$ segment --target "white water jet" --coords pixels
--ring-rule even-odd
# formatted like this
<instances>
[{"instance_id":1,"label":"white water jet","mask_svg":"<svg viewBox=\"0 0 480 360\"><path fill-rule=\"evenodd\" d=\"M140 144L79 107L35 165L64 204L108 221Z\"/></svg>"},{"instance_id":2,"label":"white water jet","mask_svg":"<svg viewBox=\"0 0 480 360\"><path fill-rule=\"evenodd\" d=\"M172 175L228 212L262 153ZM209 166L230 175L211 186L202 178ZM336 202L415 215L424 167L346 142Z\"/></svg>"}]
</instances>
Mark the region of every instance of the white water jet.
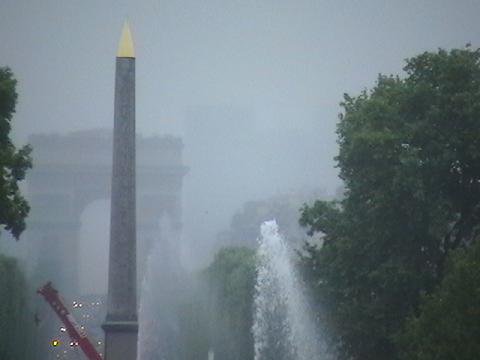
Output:
<instances>
[{"instance_id":1,"label":"white water jet","mask_svg":"<svg viewBox=\"0 0 480 360\"><path fill-rule=\"evenodd\" d=\"M147 258L146 271L142 282L141 289L139 312L139 326L138 351L137 360L146 360L151 359L155 356L154 349L158 349L160 346L160 342L158 336L160 324L154 314L157 311L155 303L157 299L157 295L155 289L151 284L156 276L156 265L161 257L161 246L157 242L154 246L152 251Z\"/></svg>"},{"instance_id":2,"label":"white water jet","mask_svg":"<svg viewBox=\"0 0 480 360\"><path fill-rule=\"evenodd\" d=\"M146 268L141 288L139 312L139 331L137 360L156 360L177 359L173 354L177 354L178 334L178 327L174 302L178 295L178 261L171 242L175 239L168 219L164 217L160 222L160 236L156 240L147 258Z\"/></svg>"},{"instance_id":3,"label":"white water jet","mask_svg":"<svg viewBox=\"0 0 480 360\"><path fill-rule=\"evenodd\" d=\"M259 261L254 303L255 309L253 331L255 351L255 360L322 360L329 359L325 351L324 342L315 326L313 313L310 308L303 287L292 260L292 251L279 233L276 220L264 222L261 227L261 235L258 251Z\"/></svg>"}]
</instances>

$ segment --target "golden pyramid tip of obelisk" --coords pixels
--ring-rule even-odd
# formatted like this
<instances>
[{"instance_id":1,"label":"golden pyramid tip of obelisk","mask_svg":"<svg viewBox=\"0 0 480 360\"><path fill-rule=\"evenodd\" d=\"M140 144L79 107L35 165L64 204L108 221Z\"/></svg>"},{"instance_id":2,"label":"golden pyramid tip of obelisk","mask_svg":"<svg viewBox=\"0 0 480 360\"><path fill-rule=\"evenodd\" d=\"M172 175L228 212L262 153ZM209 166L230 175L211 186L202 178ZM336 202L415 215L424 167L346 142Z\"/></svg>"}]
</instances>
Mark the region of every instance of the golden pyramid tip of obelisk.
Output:
<instances>
[{"instance_id":1,"label":"golden pyramid tip of obelisk","mask_svg":"<svg viewBox=\"0 0 480 360\"><path fill-rule=\"evenodd\" d=\"M135 56L133 40L131 32L130 27L127 21L124 24L121 37L120 40L117 55L117 57L124 58L135 58Z\"/></svg>"}]
</instances>

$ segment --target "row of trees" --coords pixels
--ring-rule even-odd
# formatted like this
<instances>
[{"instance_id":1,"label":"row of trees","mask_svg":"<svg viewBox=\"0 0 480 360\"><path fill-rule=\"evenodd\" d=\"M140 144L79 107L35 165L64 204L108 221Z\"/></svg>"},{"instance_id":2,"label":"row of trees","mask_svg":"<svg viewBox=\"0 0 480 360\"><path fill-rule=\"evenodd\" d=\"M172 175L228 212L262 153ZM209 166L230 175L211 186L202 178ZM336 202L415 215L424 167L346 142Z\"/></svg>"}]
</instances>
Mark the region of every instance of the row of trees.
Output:
<instances>
[{"instance_id":1,"label":"row of trees","mask_svg":"<svg viewBox=\"0 0 480 360\"><path fill-rule=\"evenodd\" d=\"M304 272L316 294L316 301L321 305L323 318L331 330L331 343L337 350L339 359L473 359L480 350L480 290L478 238L480 219L480 50L465 49L422 54L406 61L406 77L380 76L374 88L354 97L345 94L337 132L340 151L336 159L346 190L344 199L334 202L319 201L303 208L301 222L311 234L320 233L324 236L322 248L308 246L302 261Z\"/></svg>"}]
</instances>

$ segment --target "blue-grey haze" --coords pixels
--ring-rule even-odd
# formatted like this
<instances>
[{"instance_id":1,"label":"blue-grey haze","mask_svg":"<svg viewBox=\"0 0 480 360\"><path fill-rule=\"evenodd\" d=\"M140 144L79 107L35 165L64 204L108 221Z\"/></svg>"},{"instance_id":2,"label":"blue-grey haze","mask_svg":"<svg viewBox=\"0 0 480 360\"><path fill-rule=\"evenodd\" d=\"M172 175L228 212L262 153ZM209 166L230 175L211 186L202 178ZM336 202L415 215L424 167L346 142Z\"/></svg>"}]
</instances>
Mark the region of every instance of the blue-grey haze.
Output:
<instances>
[{"instance_id":1,"label":"blue-grey haze","mask_svg":"<svg viewBox=\"0 0 480 360\"><path fill-rule=\"evenodd\" d=\"M113 128L113 90L115 53L122 23L127 16L130 20L136 44L137 62L137 130L145 135L171 133L183 136L185 147L185 163L191 168L184 185L184 236L189 250L184 254L206 254L217 231L228 226L231 215L244 201L300 189L323 187L332 193L339 184L333 158L337 151L335 129L341 96L345 92L354 94L373 84L378 73L400 73L404 59L423 51L463 46L470 41L474 47L480 45L480 1L470 0L348 0L203 0L141 0L66 1L62 0L0 0L0 65L10 65L19 80L19 103L15 120L14 135L19 144L25 142L29 134L43 132L65 133L74 130L93 128ZM98 215L108 220L108 213L103 211Z\"/></svg>"}]
</instances>

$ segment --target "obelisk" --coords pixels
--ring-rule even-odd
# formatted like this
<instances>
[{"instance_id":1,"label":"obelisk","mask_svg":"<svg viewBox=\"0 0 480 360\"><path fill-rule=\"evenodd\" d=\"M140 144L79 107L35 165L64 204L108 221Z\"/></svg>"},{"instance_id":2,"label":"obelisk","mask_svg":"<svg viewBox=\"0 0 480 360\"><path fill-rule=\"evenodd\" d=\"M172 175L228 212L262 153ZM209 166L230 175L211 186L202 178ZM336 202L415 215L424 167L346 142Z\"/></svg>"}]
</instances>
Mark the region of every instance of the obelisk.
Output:
<instances>
[{"instance_id":1,"label":"obelisk","mask_svg":"<svg viewBox=\"0 0 480 360\"><path fill-rule=\"evenodd\" d=\"M123 29L116 58L114 108L113 164L112 169L110 242L107 312L106 319L102 327L105 332L105 351L104 360L136 360L138 331L136 295L136 218L135 165L135 57L133 43L130 28L126 22Z\"/></svg>"}]
</instances>

